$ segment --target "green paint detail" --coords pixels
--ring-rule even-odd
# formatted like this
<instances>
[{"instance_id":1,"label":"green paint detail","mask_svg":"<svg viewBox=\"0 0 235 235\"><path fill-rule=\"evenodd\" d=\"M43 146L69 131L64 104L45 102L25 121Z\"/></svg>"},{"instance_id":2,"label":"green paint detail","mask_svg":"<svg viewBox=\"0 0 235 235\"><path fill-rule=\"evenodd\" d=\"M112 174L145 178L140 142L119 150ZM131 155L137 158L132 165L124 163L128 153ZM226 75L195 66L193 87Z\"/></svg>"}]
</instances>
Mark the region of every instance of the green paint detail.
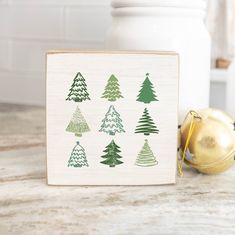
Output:
<instances>
[{"instance_id":1,"label":"green paint detail","mask_svg":"<svg viewBox=\"0 0 235 235\"><path fill-rule=\"evenodd\" d=\"M108 112L106 113L105 117L102 121L101 129L98 131L103 132L104 132L112 136L113 136L117 133L120 133L125 132L124 128L122 124L122 119L120 118L120 114L116 111L113 105L112 104L109 108Z\"/></svg>"},{"instance_id":2,"label":"green paint detail","mask_svg":"<svg viewBox=\"0 0 235 235\"><path fill-rule=\"evenodd\" d=\"M140 91L139 92L138 98L137 101L142 102L148 104L152 102L153 101L158 101L157 97L155 93L154 87L150 80L149 79L149 73L147 73L146 76L146 78L141 87L142 87Z\"/></svg>"},{"instance_id":3,"label":"green paint detail","mask_svg":"<svg viewBox=\"0 0 235 235\"><path fill-rule=\"evenodd\" d=\"M158 134L159 132L156 125L150 115L147 108L145 108L143 114L138 123L140 124L136 127L135 133L142 133L147 136L151 134Z\"/></svg>"},{"instance_id":4,"label":"green paint detail","mask_svg":"<svg viewBox=\"0 0 235 235\"><path fill-rule=\"evenodd\" d=\"M80 110L78 106L77 107L69 124L66 129L67 132L71 132L75 134L75 136L80 137L82 136L82 134L90 131L90 129L87 123Z\"/></svg>"},{"instance_id":5,"label":"green paint detail","mask_svg":"<svg viewBox=\"0 0 235 235\"><path fill-rule=\"evenodd\" d=\"M76 102L82 102L86 100L90 100L89 93L87 91L87 86L84 78L80 72L78 72L73 81L73 84L71 86L70 91L66 100L72 101L70 100L72 100Z\"/></svg>"},{"instance_id":6,"label":"green paint detail","mask_svg":"<svg viewBox=\"0 0 235 235\"><path fill-rule=\"evenodd\" d=\"M80 168L85 166L87 167L89 166L87 161L86 156L85 149L81 146L79 142L77 142L76 146L73 148L70 158L68 162L68 167Z\"/></svg>"},{"instance_id":7,"label":"green paint detail","mask_svg":"<svg viewBox=\"0 0 235 235\"><path fill-rule=\"evenodd\" d=\"M109 166L110 167L115 167L117 165L123 164L123 162L119 160L119 159L123 158L118 154L121 152L119 146L115 144L114 140L112 140L112 141L106 148L103 152L106 154L100 157L106 159L106 160L99 162L101 163Z\"/></svg>"},{"instance_id":8,"label":"green paint detail","mask_svg":"<svg viewBox=\"0 0 235 235\"><path fill-rule=\"evenodd\" d=\"M120 91L120 86L118 82L118 79L113 75L112 74L108 81L106 86L105 89L104 93L103 93L101 98L105 98L112 102L116 101L118 99L123 98L123 97Z\"/></svg>"},{"instance_id":9,"label":"green paint detail","mask_svg":"<svg viewBox=\"0 0 235 235\"><path fill-rule=\"evenodd\" d=\"M145 140L145 143L142 149L138 155L137 159L135 164L138 166L145 167L149 167L157 165L158 163L148 143L148 140Z\"/></svg>"}]
</instances>

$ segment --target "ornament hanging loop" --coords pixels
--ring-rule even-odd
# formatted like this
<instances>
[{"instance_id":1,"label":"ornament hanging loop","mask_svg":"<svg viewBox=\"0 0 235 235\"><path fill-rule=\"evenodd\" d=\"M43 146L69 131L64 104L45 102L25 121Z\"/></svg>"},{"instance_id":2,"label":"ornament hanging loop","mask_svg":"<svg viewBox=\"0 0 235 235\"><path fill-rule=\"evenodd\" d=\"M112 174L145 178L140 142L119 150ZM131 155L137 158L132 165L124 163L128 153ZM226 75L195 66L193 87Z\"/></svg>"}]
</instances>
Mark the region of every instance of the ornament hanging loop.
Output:
<instances>
[{"instance_id":1,"label":"ornament hanging loop","mask_svg":"<svg viewBox=\"0 0 235 235\"><path fill-rule=\"evenodd\" d=\"M197 121L201 121L202 119L201 115L195 111L191 110L186 117L186 120L190 114L191 116L191 120L189 129L185 144L181 161L179 159L178 162L178 168L180 176L183 177L183 164L185 160L186 153L190 142L191 137L194 131L195 126Z\"/></svg>"},{"instance_id":2,"label":"ornament hanging loop","mask_svg":"<svg viewBox=\"0 0 235 235\"><path fill-rule=\"evenodd\" d=\"M198 121L201 121L202 117L199 113L193 110L191 110L188 115L190 114L192 117L194 119Z\"/></svg>"}]
</instances>

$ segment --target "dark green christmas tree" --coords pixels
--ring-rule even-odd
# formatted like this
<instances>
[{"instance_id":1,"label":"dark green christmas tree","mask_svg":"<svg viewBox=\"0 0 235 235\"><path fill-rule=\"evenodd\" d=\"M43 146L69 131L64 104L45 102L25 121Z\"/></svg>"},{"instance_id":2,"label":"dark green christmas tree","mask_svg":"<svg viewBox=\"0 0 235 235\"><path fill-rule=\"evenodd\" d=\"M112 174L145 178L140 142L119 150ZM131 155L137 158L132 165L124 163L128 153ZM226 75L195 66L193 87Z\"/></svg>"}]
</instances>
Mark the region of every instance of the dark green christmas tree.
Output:
<instances>
[{"instance_id":1,"label":"dark green christmas tree","mask_svg":"<svg viewBox=\"0 0 235 235\"><path fill-rule=\"evenodd\" d=\"M72 100L76 102L82 102L86 100L90 100L89 94L87 90L87 86L84 78L80 72L78 72L75 77L73 81L73 83L70 89L70 91L66 100L72 101L70 100Z\"/></svg>"},{"instance_id":2,"label":"dark green christmas tree","mask_svg":"<svg viewBox=\"0 0 235 235\"><path fill-rule=\"evenodd\" d=\"M77 142L76 146L73 148L70 158L68 162L68 167L80 168L84 166L88 167L88 163L86 157L85 149L81 146L79 142Z\"/></svg>"},{"instance_id":3,"label":"dark green christmas tree","mask_svg":"<svg viewBox=\"0 0 235 235\"><path fill-rule=\"evenodd\" d=\"M146 78L142 85L142 87L140 91L139 90L139 94L137 100L137 101L142 102L147 104L152 102L153 101L158 101L157 97L155 93L154 87L150 80L149 79L149 73L147 73L146 76Z\"/></svg>"},{"instance_id":4,"label":"dark green christmas tree","mask_svg":"<svg viewBox=\"0 0 235 235\"><path fill-rule=\"evenodd\" d=\"M159 133L159 129L158 131L157 127L154 122L149 113L147 108L145 108L143 114L138 123L140 124L136 127L135 133L143 133L145 135L149 135L154 133L157 134Z\"/></svg>"},{"instance_id":5,"label":"dark green christmas tree","mask_svg":"<svg viewBox=\"0 0 235 235\"><path fill-rule=\"evenodd\" d=\"M118 79L113 75L112 74L108 81L106 86L105 89L104 93L103 93L101 98L105 98L109 101L113 102L120 98L124 98L123 97L120 91L120 86L118 82Z\"/></svg>"},{"instance_id":6,"label":"dark green christmas tree","mask_svg":"<svg viewBox=\"0 0 235 235\"><path fill-rule=\"evenodd\" d=\"M103 152L106 154L102 156L101 157L107 160L101 161L102 164L109 165L109 167L114 167L123 163L123 162L119 160L119 159L123 158L118 154L121 152L119 146L115 144L114 140L112 140L112 141L106 148Z\"/></svg>"}]
</instances>

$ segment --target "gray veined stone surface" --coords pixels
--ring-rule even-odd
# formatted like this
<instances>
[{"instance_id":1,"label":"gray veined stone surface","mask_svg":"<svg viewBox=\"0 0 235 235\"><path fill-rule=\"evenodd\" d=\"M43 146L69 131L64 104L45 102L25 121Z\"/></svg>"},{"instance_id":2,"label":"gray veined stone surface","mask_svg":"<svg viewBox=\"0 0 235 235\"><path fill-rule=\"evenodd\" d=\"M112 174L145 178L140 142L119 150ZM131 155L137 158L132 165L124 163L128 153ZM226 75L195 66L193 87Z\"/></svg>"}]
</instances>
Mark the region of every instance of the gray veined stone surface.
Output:
<instances>
[{"instance_id":1,"label":"gray veined stone surface","mask_svg":"<svg viewBox=\"0 0 235 235\"><path fill-rule=\"evenodd\" d=\"M218 234L229 235L235 234L235 168L231 169L223 174L214 176L205 176L185 166L185 175L183 179L178 178L176 185L148 187L49 187L46 183L45 142L44 109L32 107L28 107L0 104L0 115L1 127L4 131L0 133L1 137L0 168L0 235L11 234L23 235L40 234L77 234L92 235L96 234L113 235L117 234L124 235L130 235L134 234L141 235L149 234L158 235L178 235L199 235ZM3 142L3 136L7 136L7 141Z\"/></svg>"},{"instance_id":2,"label":"gray veined stone surface","mask_svg":"<svg viewBox=\"0 0 235 235\"><path fill-rule=\"evenodd\" d=\"M4 104L0 103L0 121L1 125L0 138L0 151L7 150L40 146L45 146L45 110L41 108L37 107L17 105L11 104Z\"/></svg>"}]
</instances>

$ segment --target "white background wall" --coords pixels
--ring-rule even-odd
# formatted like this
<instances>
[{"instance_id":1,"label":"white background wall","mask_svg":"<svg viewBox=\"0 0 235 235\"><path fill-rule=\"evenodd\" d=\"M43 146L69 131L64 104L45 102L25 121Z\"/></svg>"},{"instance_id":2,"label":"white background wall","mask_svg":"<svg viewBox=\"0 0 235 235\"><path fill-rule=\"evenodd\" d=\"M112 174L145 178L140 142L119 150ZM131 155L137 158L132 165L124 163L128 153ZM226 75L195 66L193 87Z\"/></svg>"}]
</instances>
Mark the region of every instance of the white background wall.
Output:
<instances>
[{"instance_id":1,"label":"white background wall","mask_svg":"<svg viewBox=\"0 0 235 235\"><path fill-rule=\"evenodd\" d=\"M45 54L48 49L71 48L103 48L105 35L108 28L111 22L110 9L110 0L0 0L0 101L25 103L32 104L44 104L45 90Z\"/></svg>"}]
</instances>

